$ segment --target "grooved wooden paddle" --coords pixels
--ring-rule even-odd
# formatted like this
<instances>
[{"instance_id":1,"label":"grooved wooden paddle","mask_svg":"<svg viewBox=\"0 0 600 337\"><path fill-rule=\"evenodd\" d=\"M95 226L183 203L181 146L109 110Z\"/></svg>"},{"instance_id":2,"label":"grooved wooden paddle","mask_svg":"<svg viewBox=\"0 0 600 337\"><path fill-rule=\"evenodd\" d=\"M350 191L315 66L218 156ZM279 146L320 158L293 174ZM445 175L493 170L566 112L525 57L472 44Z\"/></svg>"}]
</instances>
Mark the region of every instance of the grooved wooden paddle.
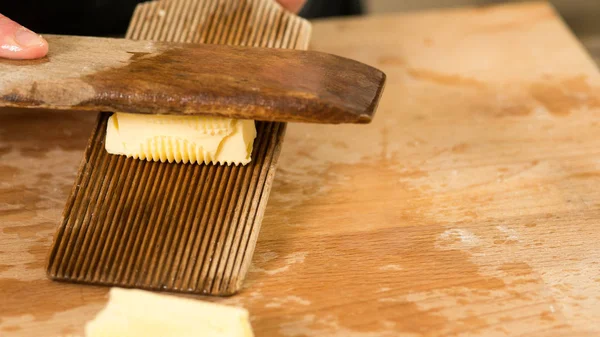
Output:
<instances>
[{"instance_id":1,"label":"grooved wooden paddle","mask_svg":"<svg viewBox=\"0 0 600 337\"><path fill-rule=\"evenodd\" d=\"M381 71L356 61L320 52L236 46L191 44L104 38L47 35L51 50L47 58L31 61L0 60L0 106L35 107L58 109L98 110L165 114L209 114L235 118L269 121L286 121L320 123L367 123L371 121L384 86L385 76Z\"/></svg>"},{"instance_id":2,"label":"grooved wooden paddle","mask_svg":"<svg viewBox=\"0 0 600 337\"><path fill-rule=\"evenodd\" d=\"M252 162L244 166L192 165L143 161L109 154L103 149L108 113L101 113L86 150L72 191L67 202L48 257L47 274L52 280L200 294L230 295L239 291L250 267L274 177L287 123L283 122L257 122L257 137L254 142ZM273 0L161 0L141 3L136 7L126 37L137 40L153 40L295 49L307 49L311 28L309 22L284 10Z\"/></svg>"}]
</instances>

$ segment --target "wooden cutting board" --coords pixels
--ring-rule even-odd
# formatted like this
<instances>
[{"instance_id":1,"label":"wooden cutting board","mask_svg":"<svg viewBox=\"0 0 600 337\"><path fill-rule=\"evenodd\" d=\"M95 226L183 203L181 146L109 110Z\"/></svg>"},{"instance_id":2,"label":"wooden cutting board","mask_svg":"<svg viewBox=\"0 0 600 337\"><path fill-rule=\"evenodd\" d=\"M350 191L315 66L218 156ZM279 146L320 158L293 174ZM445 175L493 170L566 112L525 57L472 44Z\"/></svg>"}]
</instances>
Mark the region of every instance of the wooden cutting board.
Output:
<instances>
[{"instance_id":1,"label":"wooden cutting board","mask_svg":"<svg viewBox=\"0 0 600 337\"><path fill-rule=\"evenodd\" d=\"M600 74L590 58L548 4L529 4L319 21L314 26L312 48L348 57L381 68L388 76L386 91L373 124L340 126L290 124L246 287L237 297L211 300L248 307L256 336L597 336L600 332L600 230ZM0 110L0 317L1 336L60 335L81 334L83 325L106 304L106 288L54 283L44 278L44 259L93 123L93 117L76 113Z\"/></svg>"}]
</instances>

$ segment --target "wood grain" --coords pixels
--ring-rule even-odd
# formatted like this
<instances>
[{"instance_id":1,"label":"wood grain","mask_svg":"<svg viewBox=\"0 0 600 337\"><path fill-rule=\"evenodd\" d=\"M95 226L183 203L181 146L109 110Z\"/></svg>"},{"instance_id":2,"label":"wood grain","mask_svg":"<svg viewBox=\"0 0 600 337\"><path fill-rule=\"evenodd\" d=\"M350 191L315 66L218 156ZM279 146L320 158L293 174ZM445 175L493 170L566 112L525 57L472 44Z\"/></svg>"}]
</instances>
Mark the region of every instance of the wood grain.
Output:
<instances>
[{"instance_id":1,"label":"wood grain","mask_svg":"<svg viewBox=\"0 0 600 337\"><path fill-rule=\"evenodd\" d=\"M158 114L208 114L226 117L267 121L329 123L369 123L373 117L384 87L385 76L381 71L356 61L321 52L276 48L265 48L211 44L190 44L122 39L47 35L46 39L52 47L48 56L42 60L24 61L0 60L0 106L31 107L101 111L116 111Z\"/></svg>"},{"instance_id":2,"label":"wood grain","mask_svg":"<svg viewBox=\"0 0 600 337\"><path fill-rule=\"evenodd\" d=\"M252 264L241 292L229 298L199 297L249 309L256 336L302 337L306 336L493 337L504 336L547 337L600 336L600 268L600 221L600 76L594 63L547 3L421 12L314 22L311 47L379 66L389 78L376 118L368 125L328 125L288 124L286 138ZM44 281L43 257L75 175L81 153L94 122L89 114L3 110L0 114L0 175L0 243L0 299L0 331L6 337L81 335L81 326L104 306L103 288Z\"/></svg>"},{"instance_id":3,"label":"wood grain","mask_svg":"<svg viewBox=\"0 0 600 337\"><path fill-rule=\"evenodd\" d=\"M251 163L244 166L192 165L140 161L122 156L109 155L104 148L108 114L101 114L90 140L70 196L66 204L61 225L56 234L47 269L49 277L55 280L215 295L230 295L240 290L252 257L272 183L286 127L284 122L257 122L257 137L254 143ZM141 4L134 14L128 37L137 39L158 38L160 35L143 35L144 27L149 27L161 20L160 16L146 18L144 10L163 10L174 18L183 15L217 15L212 21L198 27L199 32L215 29L215 22L229 22L229 26L221 27L223 35L207 39L205 43L227 43L226 36L244 27L251 33L251 28L261 31L252 45L286 48L305 48L311 28L307 22L284 11L271 1L259 0L242 3L232 0L189 0L192 5L203 6L207 12L185 13L178 0ZM252 25L244 24L241 15L253 16L257 19ZM179 21L162 22L164 30L177 25ZM277 17L277 21L269 20L270 16L261 17L265 12ZM230 22L232 16L239 19Z\"/></svg>"}]
</instances>

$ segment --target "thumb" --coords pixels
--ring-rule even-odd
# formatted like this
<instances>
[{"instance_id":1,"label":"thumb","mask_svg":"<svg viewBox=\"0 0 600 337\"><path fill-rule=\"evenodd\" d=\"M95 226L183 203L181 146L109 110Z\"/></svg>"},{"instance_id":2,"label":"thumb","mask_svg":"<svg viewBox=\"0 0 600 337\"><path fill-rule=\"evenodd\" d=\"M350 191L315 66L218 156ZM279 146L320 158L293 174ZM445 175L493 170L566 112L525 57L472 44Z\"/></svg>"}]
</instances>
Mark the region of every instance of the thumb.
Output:
<instances>
[{"instance_id":1,"label":"thumb","mask_svg":"<svg viewBox=\"0 0 600 337\"><path fill-rule=\"evenodd\" d=\"M0 13L0 58L19 59L34 59L44 57L48 51L48 45L47 41L37 34L11 20Z\"/></svg>"}]
</instances>

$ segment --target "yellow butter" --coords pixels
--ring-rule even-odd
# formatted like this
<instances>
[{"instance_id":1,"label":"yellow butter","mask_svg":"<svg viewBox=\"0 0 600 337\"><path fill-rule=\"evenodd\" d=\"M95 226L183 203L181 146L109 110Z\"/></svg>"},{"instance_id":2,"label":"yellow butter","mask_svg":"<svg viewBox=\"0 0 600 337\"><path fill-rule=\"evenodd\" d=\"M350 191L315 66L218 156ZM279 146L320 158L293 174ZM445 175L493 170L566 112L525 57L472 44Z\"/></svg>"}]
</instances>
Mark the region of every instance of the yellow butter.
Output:
<instances>
[{"instance_id":1,"label":"yellow butter","mask_svg":"<svg viewBox=\"0 0 600 337\"><path fill-rule=\"evenodd\" d=\"M245 165L251 161L251 155L256 134L255 122L251 120L239 120L227 118L203 116L148 115L125 113L114 113L108 120L105 148L111 154L123 155L137 159L153 161L185 163L239 164Z\"/></svg>"},{"instance_id":2,"label":"yellow butter","mask_svg":"<svg viewBox=\"0 0 600 337\"><path fill-rule=\"evenodd\" d=\"M85 337L210 337L253 337L248 313L245 309L196 300L154 293L140 290L112 288L110 292L108 304L94 319L85 325Z\"/></svg>"}]
</instances>

